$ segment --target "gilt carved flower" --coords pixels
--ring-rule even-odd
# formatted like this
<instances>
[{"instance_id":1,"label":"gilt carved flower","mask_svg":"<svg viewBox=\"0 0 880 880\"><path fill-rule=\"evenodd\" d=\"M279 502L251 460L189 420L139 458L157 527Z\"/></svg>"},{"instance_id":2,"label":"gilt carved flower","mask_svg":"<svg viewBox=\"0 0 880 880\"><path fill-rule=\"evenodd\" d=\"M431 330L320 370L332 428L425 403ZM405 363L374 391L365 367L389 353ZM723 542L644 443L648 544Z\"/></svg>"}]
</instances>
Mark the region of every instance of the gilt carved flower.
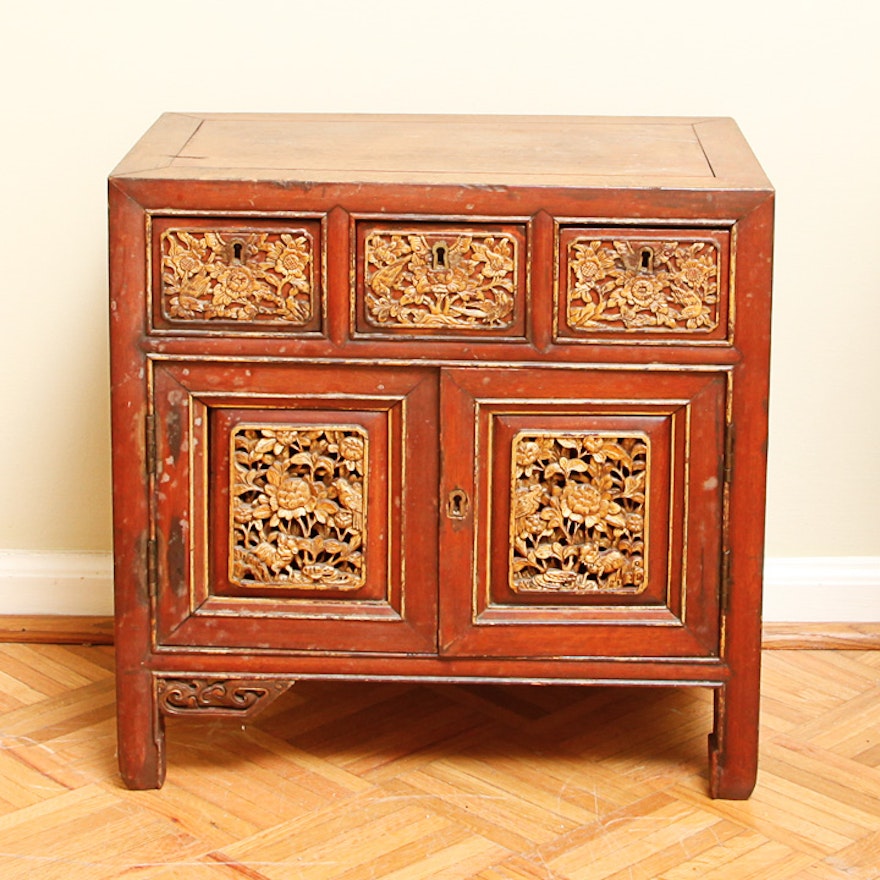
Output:
<instances>
[{"instance_id":1,"label":"gilt carved flower","mask_svg":"<svg viewBox=\"0 0 880 880\"><path fill-rule=\"evenodd\" d=\"M310 254L305 237L301 236L294 240L291 235L283 234L280 242L274 243L267 253L268 260L274 260L274 268L280 275L291 276L298 279L304 279L310 262Z\"/></svg>"},{"instance_id":2,"label":"gilt carved flower","mask_svg":"<svg viewBox=\"0 0 880 880\"><path fill-rule=\"evenodd\" d=\"M252 274L245 266L234 266L221 273L218 285L214 288L213 299L215 304L222 305L228 305L233 302L245 299L254 287L254 279Z\"/></svg>"},{"instance_id":3,"label":"gilt carved flower","mask_svg":"<svg viewBox=\"0 0 880 880\"><path fill-rule=\"evenodd\" d=\"M363 459L365 446L363 439L355 436L346 436L339 445L339 449L344 459L350 462L359 462Z\"/></svg>"},{"instance_id":4,"label":"gilt carved flower","mask_svg":"<svg viewBox=\"0 0 880 880\"><path fill-rule=\"evenodd\" d=\"M541 455L541 447L536 441L525 441L519 444L516 449L516 462L519 467L525 468L537 462Z\"/></svg>"},{"instance_id":5,"label":"gilt carved flower","mask_svg":"<svg viewBox=\"0 0 880 880\"><path fill-rule=\"evenodd\" d=\"M679 271L684 281L692 288L699 288L705 284L711 276L715 274L716 268L709 256L705 254L701 256L693 256L688 259L680 261L678 265Z\"/></svg>"},{"instance_id":6,"label":"gilt carved flower","mask_svg":"<svg viewBox=\"0 0 880 880\"><path fill-rule=\"evenodd\" d=\"M623 287L622 294L627 301L639 307L654 310L665 303L665 299L661 283L658 279L648 276L632 276L627 279Z\"/></svg>"},{"instance_id":7,"label":"gilt carved flower","mask_svg":"<svg viewBox=\"0 0 880 880\"><path fill-rule=\"evenodd\" d=\"M602 246L602 242L594 241L588 244L576 244L574 251L577 256L574 265L574 271L578 283L589 285L598 280L602 279L615 265L615 260Z\"/></svg>"},{"instance_id":8,"label":"gilt carved flower","mask_svg":"<svg viewBox=\"0 0 880 880\"><path fill-rule=\"evenodd\" d=\"M314 496L311 486L304 478L285 475L279 467L274 466L266 474L267 483L266 491L271 509L279 518L290 519L308 511L310 507L314 507Z\"/></svg>"}]
</instances>

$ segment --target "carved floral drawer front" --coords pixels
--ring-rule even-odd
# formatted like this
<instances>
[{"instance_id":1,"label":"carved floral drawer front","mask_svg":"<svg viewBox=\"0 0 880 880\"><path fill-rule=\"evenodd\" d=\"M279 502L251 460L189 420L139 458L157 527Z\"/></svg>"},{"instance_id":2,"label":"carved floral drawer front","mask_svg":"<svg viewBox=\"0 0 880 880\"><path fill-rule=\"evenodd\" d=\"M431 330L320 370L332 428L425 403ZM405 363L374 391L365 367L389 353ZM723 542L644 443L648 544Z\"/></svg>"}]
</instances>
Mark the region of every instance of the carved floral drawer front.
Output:
<instances>
[{"instance_id":1,"label":"carved floral drawer front","mask_svg":"<svg viewBox=\"0 0 880 880\"><path fill-rule=\"evenodd\" d=\"M163 218L154 221L153 238L153 327L172 329L209 329L217 324L227 332L299 332L319 330L321 326L321 293L320 224L312 221L282 221Z\"/></svg>"},{"instance_id":2,"label":"carved floral drawer front","mask_svg":"<svg viewBox=\"0 0 880 880\"><path fill-rule=\"evenodd\" d=\"M729 234L723 231L665 230L661 231L568 228L561 230L559 243L558 337L603 340L638 337L660 341L664 339L723 340L728 338L728 310Z\"/></svg>"},{"instance_id":3,"label":"carved floral drawer front","mask_svg":"<svg viewBox=\"0 0 880 880\"><path fill-rule=\"evenodd\" d=\"M368 333L409 334L428 331L432 336L466 334L520 336L524 333L526 240L524 227L511 225L480 225L388 224L360 223L357 232L357 254L356 331Z\"/></svg>"}]
</instances>

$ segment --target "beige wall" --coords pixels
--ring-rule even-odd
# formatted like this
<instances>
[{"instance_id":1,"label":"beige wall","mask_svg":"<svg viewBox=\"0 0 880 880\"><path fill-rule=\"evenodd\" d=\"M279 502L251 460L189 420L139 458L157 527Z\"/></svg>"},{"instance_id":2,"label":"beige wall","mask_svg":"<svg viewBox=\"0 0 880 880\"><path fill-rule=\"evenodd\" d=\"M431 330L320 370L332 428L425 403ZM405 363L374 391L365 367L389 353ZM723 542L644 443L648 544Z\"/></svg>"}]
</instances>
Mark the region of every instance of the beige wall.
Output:
<instances>
[{"instance_id":1,"label":"beige wall","mask_svg":"<svg viewBox=\"0 0 880 880\"><path fill-rule=\"evenodd\" d=\"M102 551L110 546L104 182L109 169L163 110L586 113L734 115L778 189L775 334L772 394L768 553L773 556L879 556L880 439L880 238L875 219L880 198L880 65L874 39L880 31L880 5L868 0L835 2L590 2L445 0L441 3L324 0L81 2L32 0L4 8L3 95L3 198L0 207L0 358L0 487L0 548Z\"/></svg>"}]
</instances>

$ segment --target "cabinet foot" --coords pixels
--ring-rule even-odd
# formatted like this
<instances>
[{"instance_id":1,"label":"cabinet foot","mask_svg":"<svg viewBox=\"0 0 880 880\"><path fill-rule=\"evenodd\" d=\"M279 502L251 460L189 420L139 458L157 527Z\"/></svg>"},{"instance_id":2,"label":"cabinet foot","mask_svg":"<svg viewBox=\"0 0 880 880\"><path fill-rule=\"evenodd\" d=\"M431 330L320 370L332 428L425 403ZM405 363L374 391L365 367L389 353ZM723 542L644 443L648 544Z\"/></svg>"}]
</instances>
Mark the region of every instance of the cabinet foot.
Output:
<instances>
[{"instance_id":1,"label":"cabinet foot","mask_svg":"<svg viewBox=\"0 0 880 880\"><path fill-rule=\"evenodd\" d=\"M139 673L128 678L126 688L120 688L118 720L118 752L120 773L127 787L134 790L158 789L163 785L165 776L165 715L252 718L288 690L293 682L279 679L155 678L149 674Z\"/></svg>"},{"instance_id":2,"label":"cabinet foot","mask_svg":"<svg viewBox=\"0 0 880 880\"><path fill-rule=\"evenodd\" d=\"M709 792L711 797L720 799L743 800L749 798L756 783L758 754L758 699L756 689L747 688L741 683L731 682L715 691L715 728L709 739Z\"/></svg>"},{"instance_id":3,"label":"cabinet foot","mask_svg":"<svg viewBox=\"0 0 880 880\"><path fill-rule=\"evenodd\" d=\"M125 689L119 688L117 718L118 760L121 777L128 788L134 790L160 789L165 779L165 738L164 719L158 710L152 675L140 673L127 678Z\"/></svg>"}]
</instances>

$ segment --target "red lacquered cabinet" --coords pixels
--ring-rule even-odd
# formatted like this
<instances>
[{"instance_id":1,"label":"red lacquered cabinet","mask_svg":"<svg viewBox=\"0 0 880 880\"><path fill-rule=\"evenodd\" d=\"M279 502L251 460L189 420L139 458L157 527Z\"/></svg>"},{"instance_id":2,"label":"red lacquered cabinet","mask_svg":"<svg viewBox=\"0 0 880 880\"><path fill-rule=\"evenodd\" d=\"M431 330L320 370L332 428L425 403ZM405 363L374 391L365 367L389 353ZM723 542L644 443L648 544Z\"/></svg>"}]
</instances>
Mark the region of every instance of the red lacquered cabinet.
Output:
<instances>
[{"instance_id":1,"label":"red lacquered cabinet","mask_svg":"<svg viewBox=\"0 0 880 880\"><path fill-rule=\"evenodd\" d=\"M705 686L715 690L715 725L710 737L710 793L716 797L747 798L756 774L773 191L734 123L728 119L170 114L161 117L110 176L111 325L119 755L123 779L133 788L159 787L165 775L163 720L167 714L248 717L303 678Z\"/></svg>"}]
</instances>

